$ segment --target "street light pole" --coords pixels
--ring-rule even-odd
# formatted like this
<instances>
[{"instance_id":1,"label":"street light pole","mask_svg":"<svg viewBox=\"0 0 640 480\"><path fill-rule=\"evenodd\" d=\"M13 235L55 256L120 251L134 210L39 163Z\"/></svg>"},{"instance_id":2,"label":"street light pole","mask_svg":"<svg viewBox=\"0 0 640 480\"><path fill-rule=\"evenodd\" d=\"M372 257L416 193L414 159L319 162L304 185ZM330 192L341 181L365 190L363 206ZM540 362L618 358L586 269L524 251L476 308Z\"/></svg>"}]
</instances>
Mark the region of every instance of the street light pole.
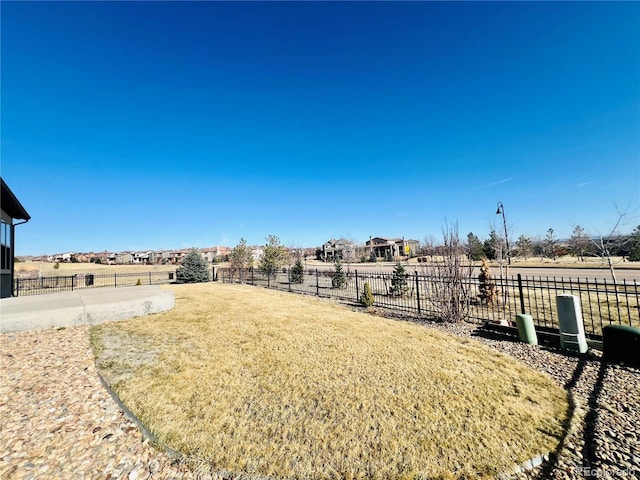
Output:
<instances>
[{"instance_id":1,"label":"street light pole","mask_svg":"<svg viewBox=\"0 0 640 480\"><path fill-rule=\"evenodd\" d=\"M502 214L503 222L505 237L507 251L507 255L508 265L511 265L510 247L509 242L508 236L506 219L505 215L504 206L502 202L498 202L497 206L498 206L496 213L497 215Z\"/></svg>"}]
</instances>

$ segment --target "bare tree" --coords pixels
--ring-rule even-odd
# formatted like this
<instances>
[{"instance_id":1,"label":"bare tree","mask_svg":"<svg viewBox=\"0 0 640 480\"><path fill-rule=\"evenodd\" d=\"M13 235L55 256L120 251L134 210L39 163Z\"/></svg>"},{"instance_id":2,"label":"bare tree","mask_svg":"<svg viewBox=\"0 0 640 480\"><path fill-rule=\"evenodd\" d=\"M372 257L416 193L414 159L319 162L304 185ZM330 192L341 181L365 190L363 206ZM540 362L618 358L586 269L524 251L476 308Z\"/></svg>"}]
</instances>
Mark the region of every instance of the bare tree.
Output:
<instances>
[{"instance_id":1,"label":"bare tree","mask_svg":"<svg viewBox=\"0 0 640 480\"><path fill-rule=\"evenodd\" d=\"M471 293L471 280L473 273L473 262L468 260L465 246L459 237L457 222L450 226L447 224L443 229L443 245L440 249L442 261L432 263L425 267L432 282L433 303L441 320L447 322L459 322L464 320L468 315Z\"/></svg>"},{"instance_id":2,"label":"bare tree","mask_svg":"<svg viewBox=\"0 0 640 480\"><path fill-rule=\"evenodd\" d=\"M617 280L615 272L613 257L611 252L611 248L615 240L619 235L619 228L624 224L623 222L629 214L629 208L621 212L619 208L615 205L618 216L617 221L607 236L592 237L590 238L592 243L596 248L600 256L606 259L614 284L617 284ZM616 288L616 296L618 296L617 285Z\"/></svg>"},{"instance_id":3,"label":"bare tree","mask_svg":"<svg viewBox=\"0 0 640 480\"><path fill-rule=\"evenodd\" d=\"M436 242L434 235L430 235L424 237L421 243L421 251L422 255L429 256L431 263L433 263L436 250L435 246Z\"/></svg>"},{"instance_id":4,"label":"bare tree","mask_svg":"<svg viewBox=\"0 0 640 480\"><path fill-rule=\"evenodd\" d=\"M342 260L347 266L347 276L350 272L350 264L354 262L356 257L355 244L354 240L349 239L352 243L352 245L347 245L342 251Z\"/></svg>"}]
</instances>

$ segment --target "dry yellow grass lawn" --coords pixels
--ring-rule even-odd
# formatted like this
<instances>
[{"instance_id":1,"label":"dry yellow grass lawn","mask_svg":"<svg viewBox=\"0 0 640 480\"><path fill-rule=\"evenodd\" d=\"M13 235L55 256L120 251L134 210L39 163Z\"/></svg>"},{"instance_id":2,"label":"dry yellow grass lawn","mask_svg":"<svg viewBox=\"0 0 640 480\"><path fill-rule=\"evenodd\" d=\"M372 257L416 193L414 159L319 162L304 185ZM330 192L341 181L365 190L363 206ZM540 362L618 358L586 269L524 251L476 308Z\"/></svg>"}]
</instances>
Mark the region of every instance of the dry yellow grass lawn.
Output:
<instances>
[{"instance_id":1,"label":"dry yellow grass lawn","mask_svg":"<svg viewBox=\"0 0 640 480\"><path fill-rule=\"evenodd\" d=\"M171 312L95 327L92 334L98 353L98 367L111 379L119 396L163 443L216 469L282 478L473 478L493 475L557 446L568 414L567 394L550 379L474 341L457 338L413 324L379 318L315 299L247 286L212 284L167 286L176 293L176 308Z\"/></svg>"}]
</instances>

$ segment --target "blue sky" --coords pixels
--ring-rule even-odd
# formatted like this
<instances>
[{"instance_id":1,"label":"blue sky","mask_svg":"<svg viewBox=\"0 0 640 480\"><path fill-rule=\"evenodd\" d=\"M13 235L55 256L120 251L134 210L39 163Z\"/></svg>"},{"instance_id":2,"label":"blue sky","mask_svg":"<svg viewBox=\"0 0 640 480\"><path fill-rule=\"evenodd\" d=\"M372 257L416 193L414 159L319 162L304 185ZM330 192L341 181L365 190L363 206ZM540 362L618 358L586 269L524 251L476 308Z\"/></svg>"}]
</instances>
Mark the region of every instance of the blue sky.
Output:
<instances>
[{"instance_id":1,"label":"blue sky","mask_svg":"<svg viewBox=\"0 0 640 480\"><path fill-rule=\"evenodd\" d=\"M286 245L317 246L333 236L364 242L370 236L440 237L443 224L458 221L461 236L472 232L486 238L492 224L502 227L495 205L503 201L511 236L543 236L549 227L566 238L578 223L592 234L606 233L617 219L616 207L630 212L627 232L640 221L640 3L487 2L353 2L347 3L99 2L1 2L1 174L33 218L17 229L17 254L234 245L243 237L251 244L262 244L267 234L277 234Z\"/></svg>"}]
</instances>

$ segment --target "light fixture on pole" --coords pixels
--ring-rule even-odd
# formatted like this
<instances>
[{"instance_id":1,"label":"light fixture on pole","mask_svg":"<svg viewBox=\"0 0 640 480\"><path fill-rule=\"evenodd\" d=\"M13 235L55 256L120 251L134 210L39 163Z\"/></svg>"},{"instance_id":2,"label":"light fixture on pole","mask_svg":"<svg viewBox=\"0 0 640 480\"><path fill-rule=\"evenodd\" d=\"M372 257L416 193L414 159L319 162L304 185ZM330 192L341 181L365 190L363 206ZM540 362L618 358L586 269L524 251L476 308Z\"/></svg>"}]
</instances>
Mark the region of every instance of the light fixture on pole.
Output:
<instances>
[{"instance_id":1,"label":"light fixture on pole","mask_svg":"<svg viewBox=\"0 0 640 480\"><path fill-rule=\"evenodd\" d=\"M497 204L498 207L496 213L498 215L502 214L503 222L505 237L507 252L507 257L508 265L511 265L511 261L509 241L508 237L507 226L504 208L504 206L500 200Z\"/></svg>"}]
</instances>

